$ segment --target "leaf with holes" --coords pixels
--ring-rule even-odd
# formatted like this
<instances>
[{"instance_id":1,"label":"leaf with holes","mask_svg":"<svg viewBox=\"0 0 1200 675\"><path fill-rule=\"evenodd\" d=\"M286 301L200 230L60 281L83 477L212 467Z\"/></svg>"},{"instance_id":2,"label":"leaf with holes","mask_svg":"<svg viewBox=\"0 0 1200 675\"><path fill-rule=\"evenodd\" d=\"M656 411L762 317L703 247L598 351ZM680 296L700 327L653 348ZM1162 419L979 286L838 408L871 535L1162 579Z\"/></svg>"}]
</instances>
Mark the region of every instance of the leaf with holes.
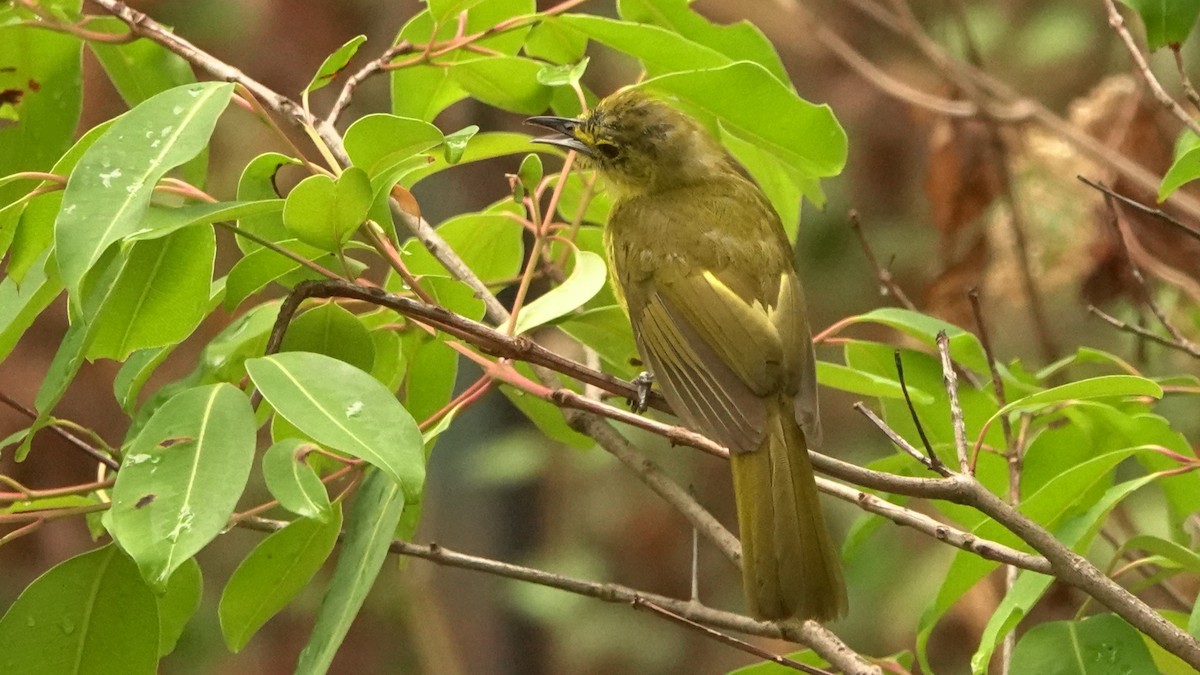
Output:
<instances>
[{"instance_id":1,"label":"leaf with holes","mask_svg":"<svg viewBox=\"0 0 1200 675\"><path fill-rule=\"evenodd\" d=\"M172 572L224 530L248 479L254 453L257 425L247 397L239 390L226 383L188 389L176 395L159 407L134 439L123 450L122 467L113 490L110 530L115 540L137 562L144 578L156 588L164 588Z\"/></svg>"}]
</instances>

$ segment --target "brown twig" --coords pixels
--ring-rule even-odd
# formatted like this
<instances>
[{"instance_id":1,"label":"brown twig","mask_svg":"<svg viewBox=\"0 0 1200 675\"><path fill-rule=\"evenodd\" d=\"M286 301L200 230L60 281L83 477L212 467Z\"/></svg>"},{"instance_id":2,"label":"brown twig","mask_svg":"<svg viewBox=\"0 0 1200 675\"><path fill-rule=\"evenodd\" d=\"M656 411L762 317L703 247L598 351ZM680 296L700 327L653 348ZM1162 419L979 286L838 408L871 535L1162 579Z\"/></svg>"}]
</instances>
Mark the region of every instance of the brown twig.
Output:
<instances>
[{"instance_id":1,"label":"brown twig","mask_svg":"<svg viewBox=\"0 0 1200 675\"><path fill-rule=\"evenodd\" d=\"M828 671L801 663L781 655L775 654L750 643L717 631L698 622L675 613L648 600L639 595L630 602L633 609L644 609L671 622L698 632L715 641L725 644L772 663L813 675L834 675Z\"/></svg>"},{"instance_id":2,"label":"brown twig","mask_svg":"<svg viewBox=\"0 0 1200 675\"><path fill-rule=\"evenodd\" d=\"M1200 136L1200 124L1188 114L1178 102L1166 92L1151 70L1145 57L1135 42L1131 34L1125 26L1123 18L1117 9L1113 0L1103 0L1108 14L1108 23L1119 37L1130 54L1139 73L1144 82L1148 85L1155 99L1194 133Z\"/></svg>"},{"instance_id":3,"label":"brown twig","mask_svg":"<svg viewBox=\"0 0 1200 675\"><path fill-rule=\"evenodd\" d=\"M1003 380L999 372L994 352L980 302L980 295L978 289L973 288L968 291L968 296L977 325L979 338L987 359L994 392L996 396L998 405L1003 408L1007 403ZM1000 419L1007 447L1011 453L1013 442L1011 424L1006 415Z\"/></svg>"},{"instance_id":4,"label":"brown twig","mask_svg":"<svg viewBox=\"0 0 1200 675\"><path fill-rule=\"evenodd\" d=\"M1151 290L1139 267L1134 260L1125 237L1125 230L1121 227L1119 213L1112 194L1105 193L1104 197L1106 209L1109 216L1109 223L1130 273L1138 287L1141 302L1150 310L1175 341L1182 343L1186 341L1182 334L1155 301Z\"/></svg>"},{"instance_id":5,"label":"brown twig","mask_svg":"<svg viewBox=\"0 0 1200 675\"><path fill-rule=\"evenodd\" d=\"M968 451L968 446L965 429L964 413L958 396L958 378L950 357L948 339L946 331L939 331L936 340L942 366L944 385L949 398L950 412L954 435L956 452L959 462L960 473L973 476L974 472Z\"/></svg>"},{"instance_id":6,"label":"brown twig","mask_svg":"<svg viewBox=\"0 0 1200 675\"><path fill-rule=\"evenodd\" d=\"M698 603L644 592L618 584L587 581L536 569L456 552L436 544L421 545L394 539L388 550L395 554L424 559L439 565L470 570L549 587L611 603L631 605L639 599L669 610L682 617L710 626L732 630L749 635L789 640L812 646L823 658L848 673L880 673L878 669L857 655L838 640L827 642L828 631L812 621L801 624L762 622L749 617L707 607ZM287 522L254 517L241 522L240 526L265 532L275 532L286 526Z\"/></svg>"},{"instance_id":7,"label":"brown twig","mask_svg":"<svg viewBox=\"0 0 1200 675\"><path fill-rule=\"evenodd\" d=\"M1130 324L1110 315L1089 303L1086 310L1119 330L1125 331L1154 342L1163 346L1177 350L1196 358L1200 358L1200 346L1190 342L1179 342L1153 332L1141 326Z\"/></svg>"},{"instance_id":8,"label":"brown twig","mask_svg":"<svg viewBox=\"0 0 1200 675\"><path fill-rule=\"evenodd\" d=\"M944 476L949 475L948 470L934 451L912 401L905 377L901 351L897 348L894 352L894 361L899 383L911 418L928 456L927 465L936 472Z\"/></svg>"},{"instance_id":9,"label":"brown twig","mask_svg":"<svg viewBox=\"0 0 1200 675\"><path fill-rule=\"evenodd\" d=\"M879 284L879 293L884 297L891 295L904 307L913 311L917 311L916 307L903 290L895 281L889 269L880 264L866 235L861 223L857 210L851 209L849 213L849 224L858 237L862 248L870 264L874 271Z\"/></svg>"},{"instance_id":10,"label":"brown twig","mask_svg":"<svg viewBox=\"0 0 1200 675\"><path fill-rule=\"evenodd\" d=\"M1180 44L1171 44L1169 47L1173 54L1182 87L1186 98L1198 112L1200 110L1200 94L1193 86L1187 73L1182 54Z\"/></svg>"},{"instance_id":11,"label":"brown twig","mask_svg":"<svg viewBox=\"0 0 1200 675\"><path fill-rule=\"evenodd\" d=\"M119 462L58 425L52 422L48 426L51 431L62 438L75 448L85 453L88 457L114 471L119 468ZM38 420L38 414L4 393L0 390L0 401L22 415L34 421ZM40 429L29 429L29 433L35 433Z\"/></svg>"}]
</instances>

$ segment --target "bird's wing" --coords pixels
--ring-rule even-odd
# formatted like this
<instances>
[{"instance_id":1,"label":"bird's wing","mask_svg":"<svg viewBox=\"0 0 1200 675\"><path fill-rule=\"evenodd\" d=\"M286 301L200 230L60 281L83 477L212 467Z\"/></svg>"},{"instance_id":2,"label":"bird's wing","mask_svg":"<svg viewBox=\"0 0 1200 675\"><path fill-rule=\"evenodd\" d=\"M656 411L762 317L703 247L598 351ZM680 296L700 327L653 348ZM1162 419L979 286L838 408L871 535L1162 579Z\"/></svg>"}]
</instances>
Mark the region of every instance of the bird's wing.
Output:
<instances>
[{"instance_id":1,"label":"bird's wing","mask_svg":"<svg viewBox=\"0 0 1200 675\"><path fill-rule=\"evenodd\" d=\"M702 271L656 284L639 313L632 317L642 349L667 395L683 402L682 418L736 451L753 451L761 442L767 414L766 405L781 394L794 396L796 417L810 436L818 436L812 350L804 317L803 297L793 271L782 272L771 298L761 301L762 289L746 275L730 268L720 272Z\"/></svg>"}]
</instances>

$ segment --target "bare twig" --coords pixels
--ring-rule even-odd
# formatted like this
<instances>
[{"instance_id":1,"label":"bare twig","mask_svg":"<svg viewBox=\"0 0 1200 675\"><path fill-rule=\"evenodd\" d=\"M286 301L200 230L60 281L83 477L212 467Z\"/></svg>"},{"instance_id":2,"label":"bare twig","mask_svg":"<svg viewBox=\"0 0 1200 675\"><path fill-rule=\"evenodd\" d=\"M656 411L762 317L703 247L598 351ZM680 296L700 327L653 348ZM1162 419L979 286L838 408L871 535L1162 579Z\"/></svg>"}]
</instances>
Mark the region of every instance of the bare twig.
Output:
<instances>
[{"instance_id":1,"label":"bare twig","mask_svg":"<svg viewBox=\"0 0 1200 675\"><path fill-rule=\"evenodd\" d=\"M869 420L888 436L889 440L907 454L930 470L946 476L945 467L936 468L931 458L937 456L932 454L928 456L919 451L905 439L897 433L872 411L860 401L854 404L853 408Z\"/></svg>"},{"instance_id":2,"label":"bare twig","mask_svg":"<svg viewBox=\"0 0 1200 675\"><path fill-rule=\"evenodd\" d=\"M1154 217L1176 228L1186 235L1200 242L1200 232L1183 223L1160 209L1148 206L1115 191L1101 183L1093 181L1083 176L1077 176L1077 179L1090 187L1110 196L1127 205Z\"/></svg>"},{"instance_id":3,"label":"bare twig","mask_svg":"<svg viewBox=\"0 0 1200 675\"><path fill-rule=\"evenodd\" d=\"M812 675L834 675L828 671L800 663L787 657L772 653L757 646L707 627L693 620L684 617L639 596L634 598L631 603L633 609L645 609L669 621L698 632L715 641L728 645L762 659Z\"/></svg>"},{"instance_id":4,"label":"bare twig","mask_svg":"<svg viewBox=\"0 0 1200 675\"><path fill-rule=\"evenodd\" d=\"M471 570L549 587L613 603L631 605L636 601L648 602L693 621L750 635L796 641L810 646L828 661L847 672L860 673L880 673L878 669L855 654L818 624L810 621L794 628L792 624L763 622L744 616L707 607L698 603L642 592L619 584L591 582L540 570L456 552L435 544L419 545L395 539L388 549L395 554L425 559L439 565ZM289 523L254 517L238 523L244 527L266 532L277 532Z\"/></svg>"},{"instance_id":5,"label":"bare twig","mask_svg":"<svg viewBox=\"0 0 1200 675\"><path fill-rule=\"evenodd\" d=\"M958 389L958 378L950 357L948 339L946 331L939 331L936 340L942 366L944 385L949 398L951 419L954 433L956 453L958 457L960 470L962 474L970 475L974 473L969 454L965 428L964 414L959 400Z\"/></svg>"},{"instance_id":6,"label":"bare twig","mask_svg":"<svg viewBox=\"0 0 1200 675\"><path fill-rule=\"evenodd\" d=\"M1119 213L1112 194L1105 193L1104 198L1110 224L1130 273L1137 285L1141 296L1140 300L1154 315L1175 341L1182 343L1186 341L1182 334L1156 302L1145 278L1140 269L1134 260L1125 237L1125 229L1121 226Z\"/></svg>"},{"instance_id":7,"label":"bare twig","mask_svg":"<svg viewBox=\"0 0 1200 675\"><path fill-rule=\"evenodd\" d=\"M1131 333L1166 347L1180 351L1196 358L1200 358L1200 347L1190 341L1182 343L1153 332L1141 326L1130 324L1115 317L1092 305L1088 305L1086 310L1119 330Z\"/></svg>"},{"instance_id":8,"label":"bare twig","mask_svg":"<svg viewBox=\"0 0 1200 675\"><path fill-rule=\"evenodd\" d=\"M1174 57L1183 90L1187 99L1197 111L1200 111L1200 95L1193 86L1189 77L1187 74L1181 51L1181 45L1177 44L1168 45Z\"/></svg>"},{"instance_id":9,"label":"bare twig","mask_svg":"<svg viewBox=\"0 0 1200 675\"><path fill-rule=\"evenodd\" d=\"M928 456L928 466L936 472L944 476L949 475L949 471L934 451L912 401L905 377L901 351L897 348L894 352L894 361L900 386L911 418Z\"/></svg>"},{"instance_id":10,"label":"bare twig","mask_svg":"<svg viewBox=\"0 0 1200 675\"><path fill-rule=\"evenodd\" d=\"M1200 124L1188 114L1178 102L1167 93L1151 70L1145 57L1135 42L1131 34L1125 26L1123 18L1117 9L1113 0L1104 0L1108 15L1109 24L1120 38L1130 54L1141 77L1149 87L1154 97L1160 103L1194 133L1200 136Z\"/></svg>"},{"instance_id":11,"label":"bare twig","mask_svg":"<svg viewBox=\"0 0 1200 675\"><path fill-rule=\"evenodd\" d=\"M859 239L863 250L878 279L880 295L885 296L892 295L903 307L917 312L916 307L903 290L895 281L889 269L881 265L876 257L862 226L857 210L852 209L849 213L849 222Z\"/></svg>"},{"instance_id":12,"label":"bare twig","mask_svg":"<svg viewBox=\"0 0 1200 675\"><path fill-rule=\"evenodd\" d=\"M114 471L119 468L119 463L114 459L52 421L47 425L51 431L61 437L71 445L84 453L93 460ZM34 421L38 420L38 414L4 393L0 390L0 401L22 415ZM30 434L36 433L40 429L29 429Z\"/></svg>"},{"instance_id":13,"label":"bare twig","mask_svg":"<svg viewBox=\"0 0 1200 675\"><path fill-rule=\"evenodd\" d=\"M968 296L978 329L978 334L988 362L992 382L998 405L1003 408L1007 403L1003 381L1000 375L981 306L978 289L973 288L968 291ZM1006 415L1001 420L1003 432L1010 452L1012 451L1013 443L1011 424Z\"/></svg>"}]
</instances>

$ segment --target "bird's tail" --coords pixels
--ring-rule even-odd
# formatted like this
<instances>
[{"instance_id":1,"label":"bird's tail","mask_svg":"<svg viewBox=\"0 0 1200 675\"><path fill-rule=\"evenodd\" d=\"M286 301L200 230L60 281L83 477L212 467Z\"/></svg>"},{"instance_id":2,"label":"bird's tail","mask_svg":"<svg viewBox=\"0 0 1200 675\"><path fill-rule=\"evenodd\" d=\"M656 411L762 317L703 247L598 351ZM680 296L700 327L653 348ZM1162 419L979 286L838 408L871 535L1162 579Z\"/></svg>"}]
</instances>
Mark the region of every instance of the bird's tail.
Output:
<instances>
[{"instance_id":1,"label":"bird's tail","mask_svg":"<svg viewBox=\"0 0 1200 675\"><path fill-rule=\"evenodd\" d=\"M791 406L782 404L770 418L768 432L761 446L754 452L730 454L743 555L743 582L749 608L753 615L766 620L780 620L792 617L828 621L845 614L847 603L839 553L831 540L822 514L803 432L791 413Z\"/></svg>"}]
</instances>

